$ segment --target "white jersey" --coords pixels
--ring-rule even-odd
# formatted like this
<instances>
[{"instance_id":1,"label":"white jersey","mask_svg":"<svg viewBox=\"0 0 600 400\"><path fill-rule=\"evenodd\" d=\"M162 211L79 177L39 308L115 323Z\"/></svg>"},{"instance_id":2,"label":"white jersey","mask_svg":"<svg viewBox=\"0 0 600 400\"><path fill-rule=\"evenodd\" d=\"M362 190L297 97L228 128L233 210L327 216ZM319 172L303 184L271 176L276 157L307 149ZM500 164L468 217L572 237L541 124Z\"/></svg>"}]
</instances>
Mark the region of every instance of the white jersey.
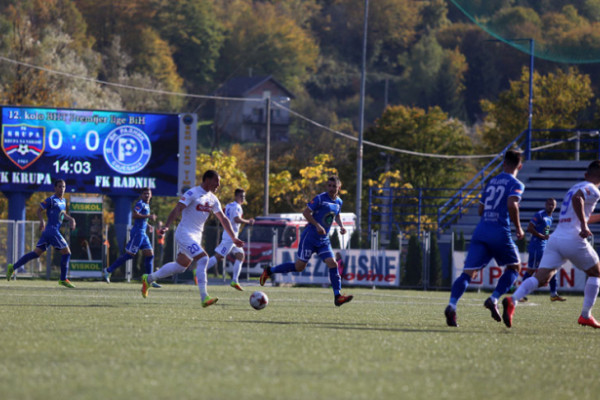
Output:
<instances>
[{"instance_id":1,"label":"white jersey","mask_svg":"<svg viewBox=\"0 0 600 400\"><path fill-rule=\"evenodd\" d=\"M582 191L584 198L583 210L585 219L588 220L592 213L600 197L600 192L597 186L588 181L584 181L575 185L569 190L565 196L562 204L557 227L551 236L570 238L578 238L581 231L581 223L576 215L572 205L572 198L578 191Z\"/></svg>"},{"instance_id":2,"label":"white jersey","mask_svg":"<svg viewBox=\"0 0 600 400\"><path fill-rule=\"evenodd\" d=\"M196 236L201 235L206 221L211 213L221 213L221 205L214 193L205 191L200 185L189 190L180 198L179 202L187 206L183 209L181 221L176 230L176 234L184 234L192 236Z\"/></svg>"},{"instance_id":3,"label":"white jersey","mask_svg":"<svg viewBox=\"0 0 600 400\"><path fill-rule=\"evenodd\" d=\"M242 218L243 214L242 206L237 202L235 201L228 204L225 209L225 215L230 221L232 226L233 232L237 235L239 231L240 223L235 222L236 217ZM222 235L222 240L230 239L229 235L225 230Z\"/></svg>"}]
</instances>

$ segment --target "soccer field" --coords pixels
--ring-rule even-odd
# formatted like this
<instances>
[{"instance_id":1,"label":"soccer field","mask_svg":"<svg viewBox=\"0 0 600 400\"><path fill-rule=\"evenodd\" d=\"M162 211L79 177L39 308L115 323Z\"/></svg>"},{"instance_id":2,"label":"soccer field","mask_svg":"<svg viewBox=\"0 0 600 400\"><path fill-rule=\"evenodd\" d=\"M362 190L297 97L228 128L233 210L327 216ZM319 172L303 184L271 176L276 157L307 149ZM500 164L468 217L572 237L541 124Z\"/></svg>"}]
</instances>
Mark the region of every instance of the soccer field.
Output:
<instances>
[{"instance_id":1,"label":"soccer field","mask_svg":"<svg viewBox=\"0 0 600 400\"><path fill-rule=\"evenodd\" d=\"M330 288L264 287L271 301L265 310L254 311L247 302L256 285L240 293L227 286L209 286L210 293L219 297L219 304L202 310L196 286L164 284L162 289L152 289L147 300L140 297L140 284L88 282L76 282L77 290L61 288L54 282L22 280L0 282L0 329L3 347L0 356L0 399L12 399L326 399L574 399L598 399L600 388L597 369L600 358L600 331L576 325L583 297L567 295L567 303L551 303L547 294L531 296L529 302L518 307L511 330L492 320L482 304L488 294L468 292L458 305L459 328L446 327L443 313L449 293L390 290L346 289L356 297L352 303L335 308Z\"/></svg>"}]
</instances>

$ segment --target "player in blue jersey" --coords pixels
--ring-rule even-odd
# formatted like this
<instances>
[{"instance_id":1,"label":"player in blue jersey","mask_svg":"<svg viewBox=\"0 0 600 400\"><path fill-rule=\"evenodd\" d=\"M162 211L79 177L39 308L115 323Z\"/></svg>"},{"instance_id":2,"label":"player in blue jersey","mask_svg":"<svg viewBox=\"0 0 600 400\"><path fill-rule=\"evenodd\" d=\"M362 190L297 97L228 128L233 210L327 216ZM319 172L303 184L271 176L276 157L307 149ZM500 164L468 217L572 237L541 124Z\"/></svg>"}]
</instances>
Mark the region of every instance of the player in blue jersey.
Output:
<instances>
[{"instance_id":1,"label":"player in blue jersey","mask_svg":"<svg viewBox=\"0 0 600 400\"><path fill-rule=\"evenodd\" d=\"M543 253L550 235L550 230L553 220L552 215L556 207L556 200L552 198L548 198L545 204L545 208L535 213L528 226L527 230L531 235L531 239L529 243L528 250L529 256L527 270L523 277L522 282L532 276L539 266ZM555 274L549 282L550 290L550 301L566 301L566 299L558 295L557 288L557 279ZM527 299L525 297L522 301Z\"/></svg>"},{"instance_id":2,"label":"player in blue jersey","mask_svg":"<svg viewBox=\"0 0 600 400\"><path fill-rule=\"evenodd\" d=\"M289 262L273 267L265 268L260 278L260 285L263 286L268 278L273 274L278 273L300 272L304 270L313 253L317 253L320 258L325 262L329 270L330 280L334 294L334 305L339 306L352 300L353 295L341 295L341 279L331 246L329 232L334 219L340 227L340 233L345 235L346 231L339 215L343 202L338 196L341 186L341 182L337 176L331 176L327 182L327 191L318 195L308 204L303 213L309 224L302 232L297 253L297 259L295 263Z\"/></svg>"},{"instance_id":3,"label":"player in blue jersey","mask_svg":"<svg viewBox=\"0 0 600 400\"><path fill-rule=\"evenodd\" d=\"M449 303L445 310L445 315L448 326L457 327L456 314L456 307L459 300L465 292L473 277L494 258L499 266L505 266L504 273L500 278L492 295L484 302L484 306L490 310L493 319L499 322L502 320L497 304L499 297L508 292L518 277L520 266L520 260L518 250L511 236L510 223L514 223L517 238L521 239L525 236L519 218L519 203L525 186L516 177L522 166L521 152L510 150L505 153L503 164L503 172L492 178L488 183L482 193L479 208L481 219L473 233L462 273L453 283Z\"/></svg>"},{"instance_id":4,"label":"player in blue jersey","mask_svg":"<svg viewBox=\"0 0 600 400\"><path fill-rule=\"evenodd\" d=\"M59 229L64 219L68 220L72 230L76 227L75 219L66 213L66 201L63 196L66 188L65 180L59 179L54 182L55 194L42 201L37 213L40 223L41 236L36 245L34 250L24 255L14 264L9 264L7 270L7 279L9 281L14 271L19 268L29 261L38 258L50 245L59 250L61 254L61 268L59 285L69 288L76 288L68 279L68 270L71 253L70 249ZM43 216L45 210L47 217L47 225L45 222Z\"/></svg>"},{"instance_id":5,"label":"player in blue jersey","mask_svg":"<svg viewBox=\"0 0 600 400\"><path fill-rule=\"evenodd\" d=\"M133 225L130 231L130 239L125 248L125 253L119 257L107 268L103 269L103 277L106 282L110 283L111 274L120 266L135 256L140 249L144 257L145 274L151 274L153 271L153 266L154 254L150 240L146 232L148 225L148 220L155 221L156 215L150 213L150 201L152 197L152 192L150 188L142 188L140 197L133 207L132 215ZM157 283L153 281L152 286L157 288L162 287Z\"/></svg>"}]
</instances>

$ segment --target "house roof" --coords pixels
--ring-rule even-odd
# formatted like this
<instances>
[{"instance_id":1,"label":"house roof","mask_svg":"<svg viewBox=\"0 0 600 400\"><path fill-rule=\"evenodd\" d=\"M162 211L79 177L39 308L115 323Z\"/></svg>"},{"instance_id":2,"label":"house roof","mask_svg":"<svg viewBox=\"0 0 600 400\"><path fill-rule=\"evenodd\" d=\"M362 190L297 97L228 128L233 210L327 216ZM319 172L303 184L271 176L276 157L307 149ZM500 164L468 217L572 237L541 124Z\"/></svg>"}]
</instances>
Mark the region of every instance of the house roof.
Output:
<instances>
[{"instance_id":1,"label":"house roof","mask_svg":"<svg viewBox=\"0 0 600 400\"><path fill-rule=\"evenodd\" d=\"M234 77L225 82L222 87L217 90L217 95L232 97L247 97L248 93L265 83L265 82L270 81L276 85L290 98L295 98L294 94L292 93L270 75L266 76L242 77Z\"/></svg>"}]
</instances>

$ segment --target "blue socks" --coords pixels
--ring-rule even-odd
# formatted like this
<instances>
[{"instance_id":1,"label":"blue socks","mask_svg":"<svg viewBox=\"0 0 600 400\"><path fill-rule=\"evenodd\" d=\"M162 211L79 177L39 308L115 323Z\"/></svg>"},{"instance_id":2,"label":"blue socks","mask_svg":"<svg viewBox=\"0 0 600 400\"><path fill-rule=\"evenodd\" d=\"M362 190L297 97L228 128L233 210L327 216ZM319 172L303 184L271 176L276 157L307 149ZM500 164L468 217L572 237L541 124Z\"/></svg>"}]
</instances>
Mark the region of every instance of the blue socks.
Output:
<instances>
[{"instance_id":1,"label":"blue socks","mask_svg":"<svg viewBox=\"0 0 600 400\"><path fill-rule=\"evenodd\" d=\"M67 253L69 254L63 254L61 257L61 263L60 267L61 269L60 276L60 280L63 280L61 281L67 280L68 269L69 265L69 259L70 261L71 254Z\"/></svg>"},{"instance_id":2,"label":"blue socks","mask_svg":"<svg viewBox=\"0 0 600 400\"><path fill-rule=\"evenodd\" d=\"M133 256L126 252L119 257L118 257L116 261L107 268L107 272L111 273L121 265L125 263L127 261L133 258Z\"/></svg>"},{"instance_id":3,"label":"blue socks","mask_svg":"<svg viewBox=\"0 0 600 400\"><path fill-rule=\"evenodd\" d=\"M329 268L329 275L332 288L335 296L339 295L341 290L341 281L338 269L337 267L333 268Z\"/></svg>"},{"instance_id":4,"label":"blue socks","mask_svg":"<svg viewBox=\"0 0 600 400\"><path fill-rule=\"evenodd\" d=\"M516 281L518 277L518 271L510 268L505 268L504 272L500 278L494 291L490 297L496 301L503 295L508 292L513 285Z\"/></svg>"},{"instance_id":5,"label":"blue socks","mask_svg":"<svg viewBox=\"0 0 600 400\"><path fill-rule=\"evenodd\" d=\"M276 266L275 267L271 267L270 272L273 273L283 273L296 272L295 263L291 262L287 262Z\"/></svg>"},{"instance_id":6,"label":"blue socks","mask_svg":"<svg viewBox=\"0 0 600 400\"><path fill-rule=\"evenodd\" d=\"M16 270L28 262L34 259L39 257L35 251L32 251L22 256L14 265L14 270Z\"/></svg>"},{"instance_id":7,"label":"blue socks","mask_svg":"<svg viewBox=\"0 0 600 400\"><path fill-rule=\"evenodd\" d=\"M552 296L556 296L557 294L557 280L556 275L557 277L558 271L551 279L549 282L550 292L550 293Z\"/></svg>"},{"instance_id":8,"label":"blue socks","mask_svg":"<svg viewBox=\"0 0 600 400\"><path fill-rule=\"evenodd\" d=\"M145 269L146 274L151 274L153 271L153 263L154 255L147 257L144 259L144 263Z\"/></svg>"},{"instance_id":9,"label":"blue socks","mask_svg":"<svg viewBox=\"0 0 600 400\"><path fill-rule=\"evenodd\" d=\"M449 304L455 308L458 301L462 296L465 292L471 280L470 276L463 272L454 282L451 289L450 299Z\"/></svg>"}]
</instances>

